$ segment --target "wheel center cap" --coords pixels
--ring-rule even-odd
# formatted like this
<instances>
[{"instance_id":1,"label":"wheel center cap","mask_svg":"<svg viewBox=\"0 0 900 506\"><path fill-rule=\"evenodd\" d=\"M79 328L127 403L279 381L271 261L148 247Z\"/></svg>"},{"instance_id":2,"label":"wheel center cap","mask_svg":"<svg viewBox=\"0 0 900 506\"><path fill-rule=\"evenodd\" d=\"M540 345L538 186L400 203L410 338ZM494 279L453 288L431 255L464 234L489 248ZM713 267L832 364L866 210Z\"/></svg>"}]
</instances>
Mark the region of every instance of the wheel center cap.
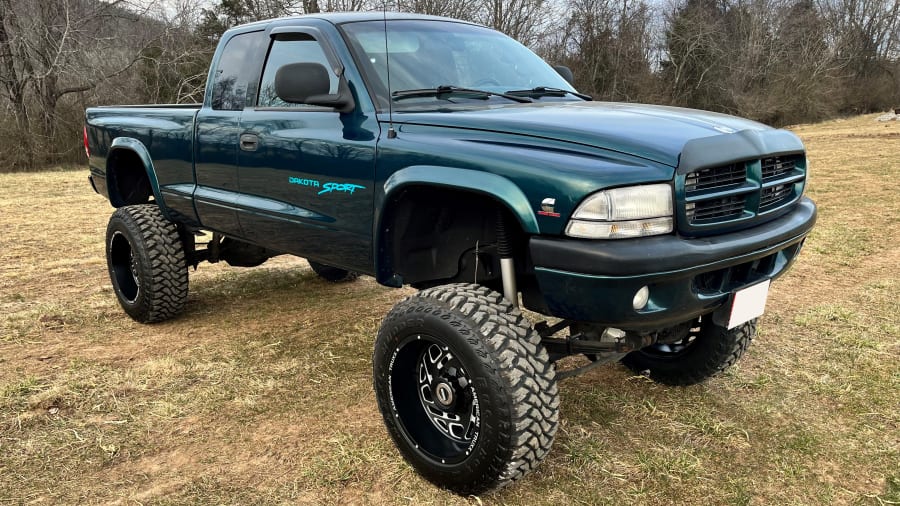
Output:
<instances>
[{"instance_id":1,"label":"wheel center cap","mask_svg":"<svg viewBox=\"0 0 900 506\"><path fill-rule=\"evenodd\" d=\"M448 407L453 404L455 396L453 388L447 382L440 382L435 387L435 394L436 400L441 406Z\"/></svg>"}]
</instances>

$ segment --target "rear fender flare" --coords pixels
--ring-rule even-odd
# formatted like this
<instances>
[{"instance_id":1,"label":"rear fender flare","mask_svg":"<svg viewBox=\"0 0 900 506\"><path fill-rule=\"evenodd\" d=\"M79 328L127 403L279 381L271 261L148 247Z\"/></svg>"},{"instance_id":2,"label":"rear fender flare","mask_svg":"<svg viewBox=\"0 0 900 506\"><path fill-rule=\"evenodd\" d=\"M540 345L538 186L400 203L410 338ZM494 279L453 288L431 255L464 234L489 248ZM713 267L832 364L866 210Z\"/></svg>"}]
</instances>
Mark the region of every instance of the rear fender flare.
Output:
<instances>
[{"instance_id":1,"label":"rear fender flare","mask_svg":"<svg viewBox=\"0 0 900 506\"><path fill-rule=\"evenodd\" d=\"M155 201L165 217L171 220L171 218L168 214L160 188L155 169L149 152L144 144L137 139L128 137L118 137L111 142L109 153L107 160L110 158L113 153L119 150L130 151L136 155L141 161L151 186ZM106 173L107 173L107 188L111 195L113 190L109 185L112 183L113 178L108 177L110 168L107 161Z\"/></svg>"}]
</instances>

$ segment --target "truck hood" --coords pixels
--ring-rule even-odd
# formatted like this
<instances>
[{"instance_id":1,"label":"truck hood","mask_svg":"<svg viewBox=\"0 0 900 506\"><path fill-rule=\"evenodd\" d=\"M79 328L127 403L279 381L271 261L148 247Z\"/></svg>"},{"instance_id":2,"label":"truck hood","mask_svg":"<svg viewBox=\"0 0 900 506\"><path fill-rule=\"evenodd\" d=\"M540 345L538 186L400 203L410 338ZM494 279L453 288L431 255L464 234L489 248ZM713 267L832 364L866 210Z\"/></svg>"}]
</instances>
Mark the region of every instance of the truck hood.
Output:
<instances>
[{"instance_id":1,"label":"truck hood","mask_svg":"<svg viewBox=\"0 0 900 506\"><path fill-rule=\"evenodd\" d=\"M770 130L771 128L753 121L717 113L673 107L601 102L540 102L532 104L513 105L484 109L456 109L446 112L408 112L394 113L394 123L466 129L530 136L580 144L623 153L676 167L683 147L689 140L731 133L743 130Z\"/></svg>"}]
</instances>

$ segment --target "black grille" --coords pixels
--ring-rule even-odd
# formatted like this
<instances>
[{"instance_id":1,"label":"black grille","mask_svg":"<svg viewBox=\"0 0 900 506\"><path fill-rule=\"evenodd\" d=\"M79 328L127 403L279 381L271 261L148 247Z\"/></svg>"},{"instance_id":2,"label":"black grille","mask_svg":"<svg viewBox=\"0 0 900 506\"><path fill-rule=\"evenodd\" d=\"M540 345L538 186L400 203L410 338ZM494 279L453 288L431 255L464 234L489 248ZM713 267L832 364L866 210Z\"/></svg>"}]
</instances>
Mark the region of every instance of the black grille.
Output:
<instances>
[{"instance_id":1,"label":"black grille","mask_svg":"<svg viewBox=\"0 0 900 506\"><path fill-rule=\"evenodd\" d=\"M767 278L772 278L782 273L791 260L796 256L803 243L798 242L780 251L755 260L720 269L701 273L694 278L693 283L695 291L701 294L713 296L734 291L745 287Z\"/></svg>"},{"instance_id":2,"label":"black grille","mask_svg":"<svg viewBox=\"0 0 900 506\"><path fill-rule=\"evenodd\" d=\"M746 167L744 162L702 169L688 174L685 180L685 191L691 193L703 190L726 187L743 184L746 179Z\"/></svg>"},{"instance_id":3,"label":"black grille","mask_svg":"<svg viewBox=\"0 0 900 506\"><path fill-rule=\"evenodd\" d=\"M784 264L784 262L779 263L779 256L792 251L796 252L797 245L792 245L782 253L775 253L759 259L725 268L703 273L694 278L693 283L695 290L699 293L707 295L715 295L739 289L776 274Z\"/></svg>"},{"instance_id":4,"label":"black grille","mask_svg":"<svg viewBox=\"0 0 900 506\"><path fill-rule=\"evenodd\" d=\"M791 154L737 161L730 164L698 169L684 174L679 200L683 213L678 225L685 234L704 234L727 228L733 228L735 222L740 221L744 227L765 219L763 215L770 213L773 217L779 210L799 199L806 175L804 154Z\"/></svg>"},{"instance_id":5,"label":"black grille","mask_svg":"<svg viewBox=\"0 0 900 506\"><path fill-rule=\"evenodd\" d=\"M794 155L789 156L780 156L765 158L761 160L762 168L762 177L764 181L778 178L795 170L797 162L801 157Z\"/></svg>"},{"instance_id":6,"label":"black grille","mask_svg":"<svg viewBox=\"0 0 900 506\"><path fill-rule=\"evenodd\" d=\"M687 218L693 223L725 220L740 217L743 213L745 206L746 200L743 195L738 195L700 201L695 203L688 203L686 207Z\"/></svg>"},{"instance_id":7,"label":"black grille","mask_svg":"<svg viewBox=\"0 0 900 506\"><path fill-rule=\"evenodd\" d=\"M780 184L772 187L763 188L761 192L760 203L760 208L764 209L776 206L784 201L790 199L793 195L793 184Z\"/></svg>"}]
</instances>

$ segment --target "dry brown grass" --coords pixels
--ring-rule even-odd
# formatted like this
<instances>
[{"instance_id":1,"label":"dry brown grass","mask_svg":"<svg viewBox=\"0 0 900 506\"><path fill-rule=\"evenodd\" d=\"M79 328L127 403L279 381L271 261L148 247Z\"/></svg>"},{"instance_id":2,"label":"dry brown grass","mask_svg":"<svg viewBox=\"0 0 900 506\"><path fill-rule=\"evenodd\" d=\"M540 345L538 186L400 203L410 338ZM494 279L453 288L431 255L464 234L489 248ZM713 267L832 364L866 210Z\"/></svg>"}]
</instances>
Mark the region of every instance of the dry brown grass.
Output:
<instances>
[{"instance_id":1,"label":"dry brown grass","mask_svg":"<svg viewBox=\"0 0 900 506\"><path fill-rule=\"evenodd\" d=\"M424 483L401 459L381 425L370 384L370 349L381 317L409 291L383 288L367 277L352 285L332 285L318 280L302 261L282 257L249 271L205 264L191 278L191 295L185 314L172 322L149 326L132 323L117 307L105 270L102 240L110 207L89 189L84 171L0 176L0 502L151 503L596 504L900 504L900 283L897 272L900 261L900 122L878 123L868 116L794 128L807 142L812 163L810 194L820 205L820 221L793 271L775 285L757 342L735 370L700 387L662 388L613 365L562 383L562 425L554 449L539 471L521 483L482 498L459 498Z\"/></svg>"}]
</instances>

